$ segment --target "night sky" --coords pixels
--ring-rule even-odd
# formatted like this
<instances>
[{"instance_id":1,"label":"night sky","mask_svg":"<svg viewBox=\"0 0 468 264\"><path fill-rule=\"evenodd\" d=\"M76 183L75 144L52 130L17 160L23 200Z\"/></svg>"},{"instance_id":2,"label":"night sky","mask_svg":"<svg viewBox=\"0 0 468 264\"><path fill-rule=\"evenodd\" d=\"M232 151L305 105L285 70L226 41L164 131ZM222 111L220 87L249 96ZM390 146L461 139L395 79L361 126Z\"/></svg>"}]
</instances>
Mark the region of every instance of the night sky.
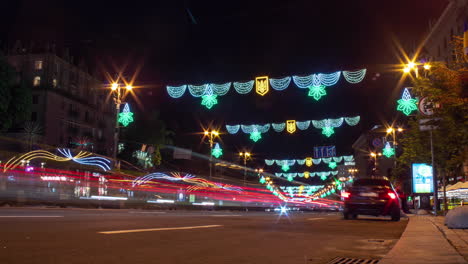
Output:
<instances>
[{"instance_id":1,"label":"night sky","mask_svg":"<svg viewBox=\"0 0 468 264\"><path fill-rule=\"evenodd\" d=\"M223 128L225 124L283 122L288 119L305 120L361 115L361 123L355 127L343 126L334 130L336 134L328 139L320 134L320 130L313 128L290 135L271 131L255 144L243 133L221 136L226 154L247 148L254 153L260 165L263 158L301 158L311 155L313 146L324 145L337 145L337 155L352 154L351 144L365 131L384 121L389 122L396 117L395 101L401 90L396 86L400 74L389 70L399 62L395 43L399 43L408 51L415 48L429 28L429 23L440 15L448 1L436 0L401 0L383 1L367 0L345 1L312 1L308 0L274 1L124 1L7 1L1 20L1 37L11 45L17 38L26 41L54 41L59 46L70 47L73 53L85 58L91 67L101 71L113 72L113 65L120 67L127 64L125 73L130 75L137 70L141 69L135 84L147 87L136 92L141 101L137 116L156 109L161 111L162 117L177 134L176 144L206 153L206 146L200 143L201 136L193 134L210 123ZM327 88L328 94L318 102L307 96L307 89L299 89L294 85L281 92L271 90L264 98L255 94L239 95L233 89L226 95L218 98L219 104L209 110L199 104L201 99L190 96L188 92L180 99L173 99L167 95L165 85L215 83L250 80L262 75L277 77L368 68L366 79L358 84L348 84L342 77L337 85Z\"/></svg>"}]
</instances>

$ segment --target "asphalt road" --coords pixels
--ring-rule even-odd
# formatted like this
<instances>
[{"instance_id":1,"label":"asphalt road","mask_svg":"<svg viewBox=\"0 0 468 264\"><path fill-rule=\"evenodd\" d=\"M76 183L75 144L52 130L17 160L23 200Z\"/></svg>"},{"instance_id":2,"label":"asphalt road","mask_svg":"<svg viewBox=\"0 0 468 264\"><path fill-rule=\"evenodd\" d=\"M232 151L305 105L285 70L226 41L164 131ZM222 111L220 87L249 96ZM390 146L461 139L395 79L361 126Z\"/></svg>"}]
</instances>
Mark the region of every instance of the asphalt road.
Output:
<instances>
[{"instance_id":1,"label":"asphalt road","mask_svg":"<svg viewBox=\"0 0 468 264\"><path fill-rule=\"evenodd\" d=\"M272 212L174 211L155 211L90 209L2 208L0 212L0 264L21 263L61 264L84 263L132 263L192 263L196 264L233 263L281 263L302 264L325 263L336 257L380 258L387 253L401 235L407 223L406 218L399 222L392 222L385 218L377 218L371 217L345 221L337 213L292 213L287 216Z\"/></svg>"}]
</instances>

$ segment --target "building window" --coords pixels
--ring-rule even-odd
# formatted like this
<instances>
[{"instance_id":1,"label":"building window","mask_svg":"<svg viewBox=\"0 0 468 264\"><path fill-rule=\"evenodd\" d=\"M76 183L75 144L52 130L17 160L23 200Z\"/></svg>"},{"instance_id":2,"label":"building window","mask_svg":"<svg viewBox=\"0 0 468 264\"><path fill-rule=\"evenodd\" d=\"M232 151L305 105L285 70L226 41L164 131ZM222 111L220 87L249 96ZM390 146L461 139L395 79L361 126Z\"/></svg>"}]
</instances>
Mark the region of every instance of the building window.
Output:
<instances>
[{"instance_id":1,"label":"building window","mask_svg":"<svg viewBox=\"0 0 468 264\"><path fill-rule=\"evenodd\" d=\"M42 70L43 68L43 61L41 60L36 60L34 66L35 70Z\"/></svg>"},{"instance_id":2,"label":"building window","mask_svg":"<svg viewBox=\"0 0 468 264\"><path fill-rule=\"evenodd\" d=\"M32 112L31 115L31 120L32 122L36 122L37 120L37 112Z\"/></svg>"},{"instance_id":3,"label":"building window","mask_svg":"<svg viewBox=\"0 0 468 264\"><path fill-rule=\"evenodd\" d=\"M38 85L39 87L41 79L39 76L35 76L37 77L34 77L33 84L33 86L37 87Z\"/></svg>"},{"instance_id":4,"label":"building window","mask_svg":"<svg viewBox=\"0 0 468 264\"><path fill-rule=\"evenodd\" d=\"M39 96L40 95L33 95L32 99L32 103L34 104L38 104Z\"/></svg>"},{"instance_id":5,"label":"building window","mask_svg":"<svg viewBox=\"0 0 468 264\"><path fill-rule=\"evenodd\" d=\"M57 86L57 80L55 77L52 82L54 88L58 87Z\"/></svg>"}]
</instances>

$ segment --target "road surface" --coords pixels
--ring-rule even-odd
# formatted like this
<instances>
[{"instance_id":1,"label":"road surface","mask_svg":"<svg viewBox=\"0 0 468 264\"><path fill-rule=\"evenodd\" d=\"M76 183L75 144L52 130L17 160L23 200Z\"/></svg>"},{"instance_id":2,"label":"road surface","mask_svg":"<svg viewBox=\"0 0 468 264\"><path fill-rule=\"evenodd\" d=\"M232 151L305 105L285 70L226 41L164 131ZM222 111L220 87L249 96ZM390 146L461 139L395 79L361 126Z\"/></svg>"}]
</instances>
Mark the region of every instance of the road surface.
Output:
<instances>
[{"instance_id":1,"label":"road surface","mask_svg":"<svg viewBox=\"0 0 468 264\"><path fill-rule=\"evenodd\" d=\"M385 218L369 217L345 221L338 213L305 213L297 212L286 215L270 212L202 211L158 211L90 209L26 208L0 208L0 264L25 263L39 263L44 264L61 263L113 263L185 263L199 264L224 263L274 263L301 264L326 263L336 257L379 258L385 255L399 238L407 223L406 218L399 222L392 222Z\"/></svg>"}]
</instances>

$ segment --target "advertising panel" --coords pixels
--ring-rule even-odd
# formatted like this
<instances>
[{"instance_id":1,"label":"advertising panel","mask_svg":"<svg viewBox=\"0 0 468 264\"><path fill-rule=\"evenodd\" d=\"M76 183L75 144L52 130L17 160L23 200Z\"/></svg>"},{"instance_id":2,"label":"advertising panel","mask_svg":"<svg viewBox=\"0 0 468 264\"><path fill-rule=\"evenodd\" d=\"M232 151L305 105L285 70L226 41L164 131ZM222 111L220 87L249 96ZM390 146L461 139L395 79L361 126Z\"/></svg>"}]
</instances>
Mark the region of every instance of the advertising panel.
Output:
<instances>
[{"instance_id":1,"label":"advertising panel","mask_svg":"<svg viewBox=\"0 0 468 264\"><path fill-rule=\"evenodd\" d=\"M419 163L413 163L412 166L413 191L413 193L432 193L434 190L433 173L433 169L431 165Z\"/></svg>"}]
</instances>

